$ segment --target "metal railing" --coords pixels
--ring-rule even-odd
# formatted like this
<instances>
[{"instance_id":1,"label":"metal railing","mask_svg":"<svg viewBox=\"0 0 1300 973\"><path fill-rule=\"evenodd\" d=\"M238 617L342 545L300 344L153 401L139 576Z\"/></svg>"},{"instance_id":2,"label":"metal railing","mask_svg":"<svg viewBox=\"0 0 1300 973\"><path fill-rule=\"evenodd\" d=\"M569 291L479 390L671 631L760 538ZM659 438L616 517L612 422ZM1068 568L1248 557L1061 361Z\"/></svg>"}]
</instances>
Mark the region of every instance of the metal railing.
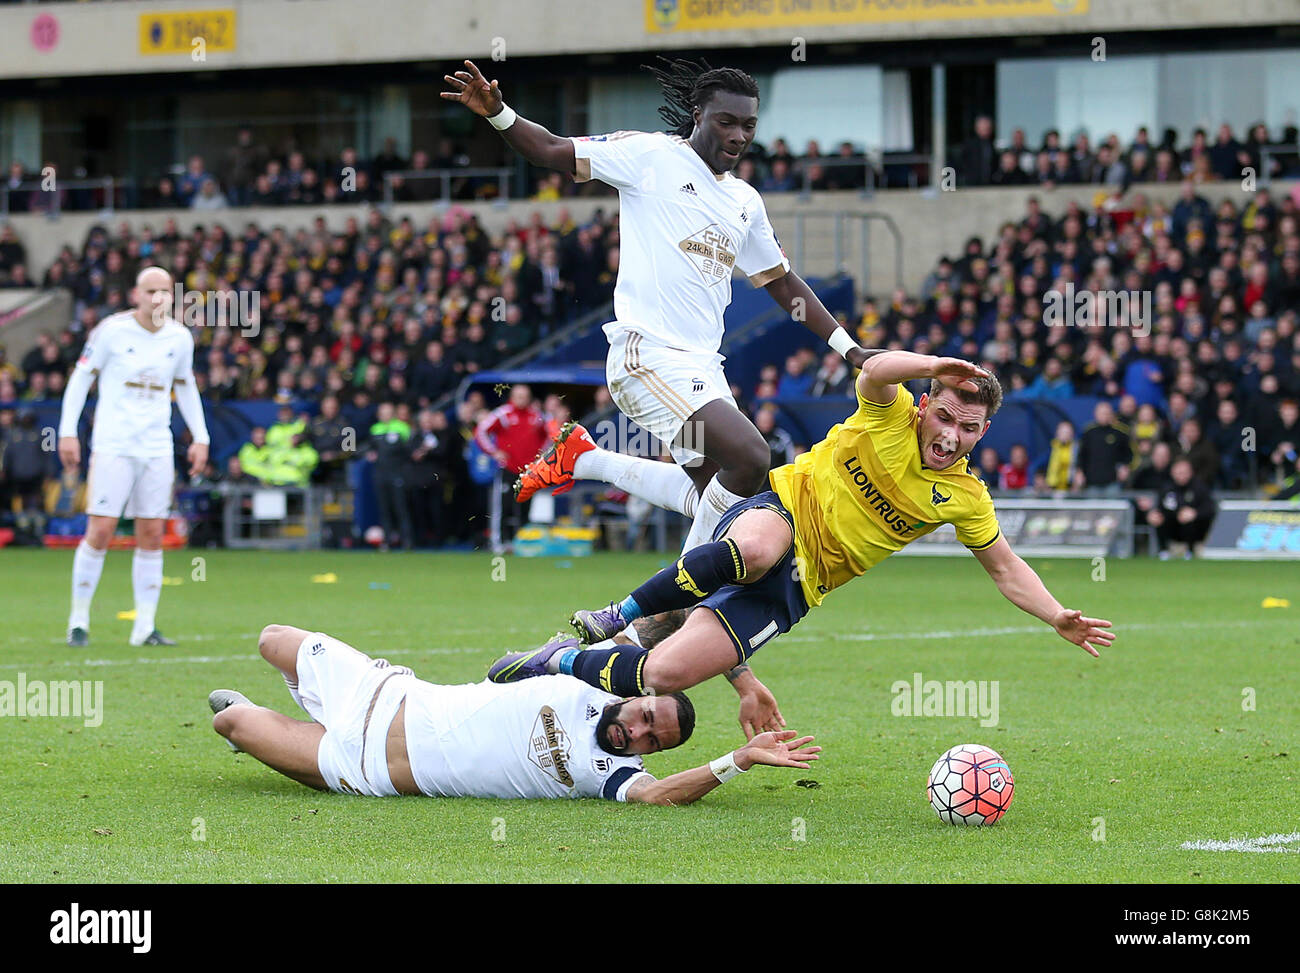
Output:
<instances>
[{"instance_id":1,"label":"metal railing","mask_svg":"<svg viewBox=\"0 0 1300 973\"><path fill-rule=\"evenodd\" d=\"M857 188L861 198L871 198L877 189L889 186L888 171L891 167L908 166L907 188L918 188L921 184L911 167L922 165L926 166L931 186L934 181L935 157L929 154L869 150L866 154L849 157L833 156L795 159L792 171L798 179L798 192L801 198L809 198L814 190L810 174L812 169L854 169L859 168L863 170L863 185Z\"/></svg>"},{"instance_id":2,"label":"metal railing","mask_svg":"<svg viewBox=\"0 0 1300 973\"><path fill-rule=\"evenodd\" d=\"M398 179L403 183L436 179L441 183L437 199L443 203L451 203L451 189L453 181L464 179L495 179L497 184L497 201L509 200L509 181L515 171L510 167L478 167L474 168L449 168L390 171L383 174L383 205L390 208L395 201L394 184Z\"/></svg>"},{"instance_id":3,"label":"metal railing","mask_svg":"<svg viewBox=\"0 0 1300 973\"><path fill-rule=\"evenodd\" d=\"M11 187L7 182L0 184L0 218L7 218L11 211L11 193L32 193L28 200L29 204L25 212L33 213L38 212L44 213L49 219L57 219L62 211L64 193L82 190L102 191L104 203L98 207L78 208L79 212L97 210L110 216L118 208L116 196L119 191L125 192L134 184L132 180L107 176L95 179L70 179L54 178L52 188L46 188L46 180L28 180ZM38 205L31 205L33 197Z\"/></svg>"},{"instance_id":4,"label":"metal railing","mask_svg":"<svg viewBox=\"0 0 1300 973\"><path fill-rule=\"evenodd\" d=\"M118 200L118 195L127 193L134 185L134 180L107 176L101 178L74 180L58 178L52 188L46 188L46 180L28 180L11 187L7 182L0 185L0 218L9 217L11 210L11 193L35 194L36 205L28 205L26 212L43 212L51 219L57 219L64 207L63 194L80 190L100 191L103 195L103 205L96 207L78 207L79 212L97 210L110 215L118 209L136 209L128 199ZM480 167L391 171L384 174L383 205L390 208L395 201L394 180L413 181L439 180L440 185L435 198L442 203L451 203L452 182L462 179L495 180L497 185L497 200L509 200L509 182L514 173L514 169L503 167L484 168Z\"/></svg>"},{"instance_id":5,"label":"metal railing","mask_svg":"<svg viewBox=\"0 0 1300 973\"><path fill-rule=\"evenodd\" d=\"M907 152L883 152L881 160L882 169L886 170L886 185L890 185L887 170L892 167L903 166L909 167L907 188L919 188L921 184L917 178L913 167L920 165L925 166L927 171L927 185L931 186L935 185L935 169L941 166L940 160L932 154Z\"/></svg>"},{"instance_id":6,"label":"metal railing","mask_svg":"<svg viewBox=\"0 0 1300 973\"><path fill-rule=\"evenodd\" d=\"M607 541L610 533L622 532L624 538L623 549L631 550L629 532L634 526L638 534L648 527L653 550L660 552L680 548L692 523L677 512L654 506L639 524L634 524L626 510L620 514L613 505L602 511L599 499L600 495L609 491L609 484L598 481L576 481L568 496L571 515L576 523L599 528ZM670 543L670 531L673 536Z\"/></svg>"},{"instance_id":7,"label":"metal railing","mask_svg":"<svg viewBox=\"0 0 1300 973\"><path fill-rule=\"evenodd\" d=\"M896 287L904 287L903 242L901 232L893 218L887 214L878 212L850 213L841 211L829 212L816 212L797 209L793 214L795 230L791 256L793 267L805 267L806 235L806 224L809 219L832 220L833 259L836 271L849 275L846 241L851 222L856 222L859 235L859 265L856 277L864 291L869 291L869 272L871 264L870 241L870 223L875 220L884 224L894 242L894 278Z\"/></svg>"},{"instance_id":8,"label":"metal railing","mask_svg":"<svg viewBox=\"0 0 1300 973\"><path fill-rule=\"evenodd\" d=\"M302 487L225 483L215 484L212 492L221 497L223 541L228 549L281 549L288 550L319 549L322 539L322 488L314 486Z\"/></svg>"},{"instance_id":9,"label":"metal railing","mask_svg":"<svg viewBox=\"0 0 1300 973\"><path fill-rule=\"evenodd\" d=\"M1272 182L1271 170L1274 159L1290 156L1300 156L1300 144L1273 143L1260 146L1260 171L1257 175L1258 185L1267 186Z\"/></svg>"},{"instance_id":10,"label":"metal railing","mask_svg":"<svg viewBox=\"0 0 1300 973\"><path fill-rule=\"evenodd\" d=\"M837 156L795 159L792 172L800 179L798 191L802 199L810 197L813 190L810 178L810 171L816 168L829 169L861 169L863 174L863 186L857 188L862 198L869 198L876 190L876 159L870 154L860 156L846 157Z\"/></svg>"}]
</instances>

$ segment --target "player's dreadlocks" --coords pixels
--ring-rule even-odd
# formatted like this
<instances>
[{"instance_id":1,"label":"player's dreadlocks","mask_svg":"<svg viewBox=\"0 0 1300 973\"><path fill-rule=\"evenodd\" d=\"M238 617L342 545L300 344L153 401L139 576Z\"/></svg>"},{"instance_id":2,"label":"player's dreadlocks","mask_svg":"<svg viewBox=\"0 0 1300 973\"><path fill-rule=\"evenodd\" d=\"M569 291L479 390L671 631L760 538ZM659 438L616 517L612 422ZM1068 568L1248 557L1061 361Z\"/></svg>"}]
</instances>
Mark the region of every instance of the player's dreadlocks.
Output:
<instances>
[{"instance_id":1,"label":"player's dreadlocks","mask_svg":"<svg viewBox=\"0 0 1300 973\"><path fill-rule=\"evenodd\" d=\"M713 68L704 60L673 59L658 56L664 67L642 66L657 79L668 103L659 108L659 114L668 126L668 131L681 137L689 137L694 129L693 110L704 105L716 90L759 98L759 90L756 81L746 72L732 68Z\"/></svg>"}]
</instances>

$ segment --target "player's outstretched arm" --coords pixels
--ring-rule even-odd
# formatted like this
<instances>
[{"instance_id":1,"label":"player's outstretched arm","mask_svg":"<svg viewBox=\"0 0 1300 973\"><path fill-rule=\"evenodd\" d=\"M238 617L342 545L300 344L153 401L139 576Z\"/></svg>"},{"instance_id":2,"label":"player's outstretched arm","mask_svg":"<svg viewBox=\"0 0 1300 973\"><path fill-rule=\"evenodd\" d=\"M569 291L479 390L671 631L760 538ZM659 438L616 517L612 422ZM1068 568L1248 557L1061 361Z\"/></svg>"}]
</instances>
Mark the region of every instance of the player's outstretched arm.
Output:
<instances>
[{"instance_id":1,"label":"player's outstretched arm","mask_svg":"<svg viewBox=\"0 0 1300 973\"><path fill-rule=\"evenodd\" d=\"M1064 608L1047 589L1035 571L1012 550L1005 537L1001 537L987 549L975 551L975 555L1005 597L1018 607L1049 625L1064 639L1083 648L1094 657L1100 656L1095 646L1110 647L1116 635L1110 631L1112 624L1109 620L1086 617L1080 610Z\"/></svg>"},{"instance_id":2,"label":"player's outstretched arm","mask_svg":"<svg viewBox=\"0 0 1300 973\"><path fill-rule=\"evenodd\" d=\"M938 379L951 387L974 391L978 390L972 379L989 375L984 369L962 359L924 355L897 350L872 355L862 369L857 381L858 393L868 401L883 405L891 404L894 400L898 384L916 379Z\"/></svg>"},{"instance_id":3,"label":"player's outstretched arm","mask_svg":"<svg viewBox=\"0 0 1300 973\"><path fill-rule=\"evenodd\" d=\"M505 105L497 80L488 81L472 61L465 60L465 69L443 77L451 90L440 92L442 99L458 102L484 118L493 119L506 126L497 130L508 145L535 166L557 170L572 175L576 174L575 153L573 143L568 139L554 135L543 126L520 117Z\"/></svg>"},{"instance_id":4,"label":"player's outstretched arm","mask_svg":"<svg viewBox=\"0 0 1300 973\"><path fill-rule=\"evenodd\" d=\"M788 271L780 277L764 285L772 299L795 319L841 354L852 367L861 368L868 358L884 352L878 349L870 350L861 348L851 336L825 307L806 282L795 271ZM843 336L835 336L838 331L843 331Z\"/></svg>"},{"instance_id":5,"label":"player's outstretched arm","mask_svg":"<svg viewBox=\"0 0 1300 973\"><path fill-rule=\"evenodd\" d=\"M626 797L628 802L649 803L672 806L692 803L738 773L744 773L757 764L809 770L812 761L818 760L821 747L809 745L815 740L811 735L797 738L794 730L759 734L743 747L711 763L658 780L646 777L631 786Z\"/></svg>"}]
</instances>

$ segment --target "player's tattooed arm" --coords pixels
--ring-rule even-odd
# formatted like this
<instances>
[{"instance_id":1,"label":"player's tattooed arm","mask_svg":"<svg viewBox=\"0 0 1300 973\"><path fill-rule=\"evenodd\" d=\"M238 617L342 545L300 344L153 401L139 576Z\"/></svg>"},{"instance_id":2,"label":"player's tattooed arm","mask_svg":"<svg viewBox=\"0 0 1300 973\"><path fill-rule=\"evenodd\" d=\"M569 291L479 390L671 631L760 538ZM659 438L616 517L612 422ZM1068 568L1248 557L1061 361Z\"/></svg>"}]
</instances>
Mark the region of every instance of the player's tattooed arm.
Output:
<instances>
[{"instance_id":1,"label":"player's tattooed arm","mask_svg":"<svg viewBox=\"0 0 1300 973\"><path fill-rule=\"evenodd\" d=\"M728 681L734 685L739 680L743 678L745 674L751 672L751 670L748 664L742 664L737 666L725 674Z\"/></svg>"},{"instance_id":2,"label":"player's tattooed arm","mask_svg":"<svg viewBox=\"0 0 1300 973\"><path fill-rule=\"evenodd\" d=\"M571 176L577 174L574 146L570 140L553 134L543 126L519 116L508 128L499 130L499 135L518 153L535 166L566 172ZM503 112L505 105L497 80L488 81L473 61L465 60L465 69L443 77L450 89L439 93L443 99L460 103L482 117L489 118Z\"/></svg>"}]
</instances>

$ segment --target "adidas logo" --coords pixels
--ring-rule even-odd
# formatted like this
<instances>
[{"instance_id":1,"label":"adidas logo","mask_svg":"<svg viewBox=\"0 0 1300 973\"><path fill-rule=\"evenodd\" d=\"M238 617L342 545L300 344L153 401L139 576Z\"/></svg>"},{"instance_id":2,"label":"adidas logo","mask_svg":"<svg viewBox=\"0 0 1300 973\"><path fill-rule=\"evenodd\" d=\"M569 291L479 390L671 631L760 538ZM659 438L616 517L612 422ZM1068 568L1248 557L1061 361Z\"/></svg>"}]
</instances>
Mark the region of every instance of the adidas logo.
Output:
<instances>
[{"instance_id":1,"label":"adidas logo","mask_svg":"<svg viewBox=\"0 0 1300 973\"><path fill-rule=\"evenodd\" d=\"M698 197L698 194L692 183L688 183L680 187L680 191Z\"/></svg>"},{"instance_id":2,"label":"adidas logo","mask_svg":"<svg viewBox=\"0 0 1300 973\"><path fill-rule=\"evenodd\" d=\"M742 210L741 215L740 213L740 218L742 222L747 223L748 219L747 212Z\"/></svg>"},{"instance_id":3,"label":"adidas logo","mask_svg":"<svg viewBox=\"0 0 1300 973\"><path fill-rule=\"evenodd\" d=\"M588 720L594 719L598 715L598 711L592 705L588 704L585 713L585 718Z\"/></svg>"},{"instance_id":4,"label":"adidas logo","mask_svg":"<svg viewBox=\"0 0 1300 973\"><path fill-rule=\"evenodd\" d=\"M705 388L705 382L700 379L694 379L692 388L693 392L697 394L703 392Z\"/></svg>"}]
</instances>

